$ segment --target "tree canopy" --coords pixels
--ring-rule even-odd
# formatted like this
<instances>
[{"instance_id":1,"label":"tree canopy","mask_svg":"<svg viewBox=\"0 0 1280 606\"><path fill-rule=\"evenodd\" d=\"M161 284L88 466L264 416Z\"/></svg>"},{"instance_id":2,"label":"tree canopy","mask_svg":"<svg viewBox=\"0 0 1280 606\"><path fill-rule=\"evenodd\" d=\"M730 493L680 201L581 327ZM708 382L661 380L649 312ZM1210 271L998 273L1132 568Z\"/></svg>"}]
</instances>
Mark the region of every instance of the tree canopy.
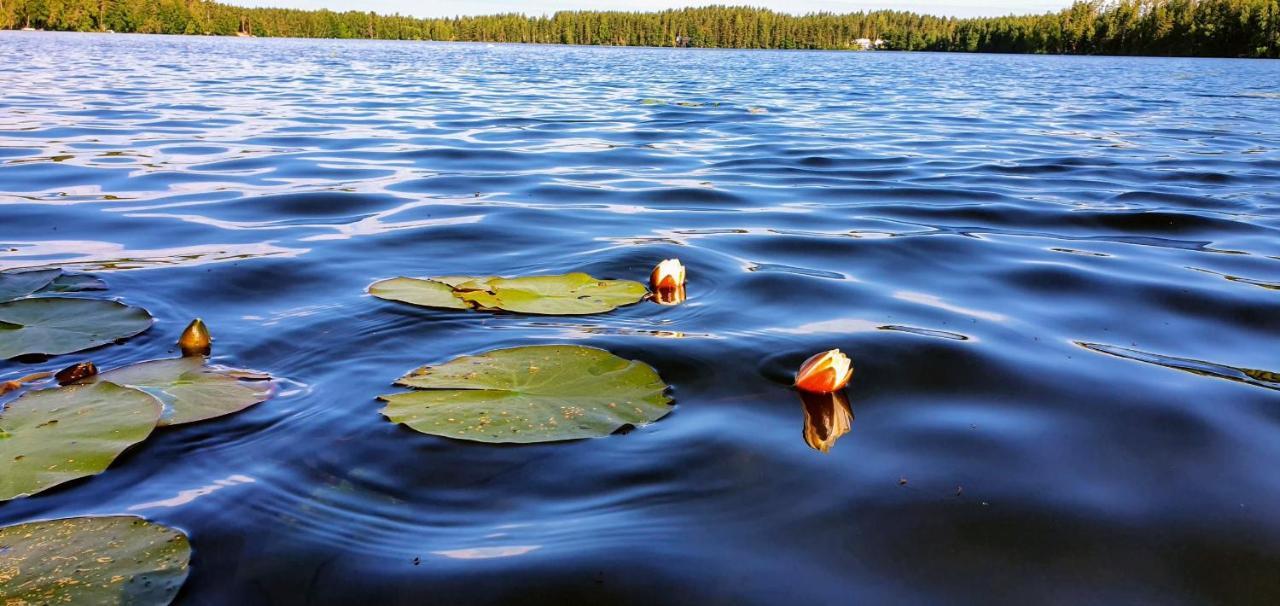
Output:
<instances>
[{"instance_id":1,"label":"tree canopy","mask_svg":"<svg viewBox=\"0 0 1280 606\"><path fill-rule=\"evenodd\" d=\"M748 7L715 6L648 12L565 11L542 17L516 14L445 18L419 18L351 11L246 8L205 0L0 0L0 28L28 27L53 30L260 36L608 45L791 49L855 49L858 39L884 40L883 48L899 50L1028 53L1244 57L1280 57L1280 0L1140 0L1080 1L1061 11L1037 15L978 18L937 17L893 10L795 15Z\"/></svg>"}]
</instances>

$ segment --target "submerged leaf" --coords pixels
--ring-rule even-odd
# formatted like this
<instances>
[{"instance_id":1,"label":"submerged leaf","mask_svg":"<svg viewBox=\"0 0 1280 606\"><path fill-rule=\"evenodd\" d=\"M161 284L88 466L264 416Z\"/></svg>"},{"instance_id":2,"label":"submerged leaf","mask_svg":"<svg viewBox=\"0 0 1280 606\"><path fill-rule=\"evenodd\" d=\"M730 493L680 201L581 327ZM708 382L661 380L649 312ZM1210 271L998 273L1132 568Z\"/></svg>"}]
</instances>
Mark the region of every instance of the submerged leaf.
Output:
<instances>
[{"instance_id":1,"label":"submerged leaf","mask_svg":"<svg viewBox=\"0 0 1280 606\"><path fill-rule=\"evenodd\" d=\"M94 290L106 290L106 284L98 278L84 274L64 274L59 268L17 272L0 272L0 302L12 300L35 294L47 294L70 293Z\"/></svg>"},{"instance_id":2,"label":"submerged leaf","mask_svg":"<svg viewBox=\"0 0 1280 606\"><path fill-rule=\"evenodd\" d=\"M427 279L397 278L380 281L370 287L369 292L380 298L430 307L461 309L503 310L512 312L547 315L578 315L600 313L640 301L648 292L643 284L626 280L601 280L584 273L513 278L450 276Z\"/></svg>"},{"instance_id":3,"label":"submerged leaf","mask_svg":"<svg viewBox=\"0 0 1280 606\"><path fill-rule=\"evenodd\" d=\"M30 295L50 285L55 279L61 275L61 270L55 269L43 270L19 272L0 272L0 302L16 299Z\"/></svg>"},{"instance_id":4,"label":"submerged leaf","mask_svg":"<svg viewBox=\"0 0 1280 606\"><path fill-rule=\"evenodd\" d=\"M191 548L186 535L177 530L131 516L105 516L59 519L0 527L0 602L7 604L72 604L162 606L172 602L188 575Z\"/></svg>"},{"instance_id":5,"label":"submerged leaf","mask_svg":"<svg viewBox=\"0 0 1280 606\"><path fill-rule=\"evenodd\" d=\"M215 418L238 412L271 398L272 386L267 375L209 365L199 356L145 362L109 371L99 376L99 380L139 389L159 399L164 405L165 409L159 422L161 426L186 424Z\"/></svg>"},{"instance_id":6,"label":"submerged leaf","mask_svg":"<svg viewBox=\"0 0 1280 606\"><path fill-rule=\"evenodd\" d=\"M78 292L107 290L106 282L87 274L67 274L63 273L37 292L37 294L77 293Z\"/></svg>"},{"instance_id":7,"label":"submerged leaf","mask_svg":"<svg viewBox=\"0 0 1280 606\"><path fill-rule=\"evenodd\" d=\"M0 443L0 501L37 493L57 485L103 472L122 451L146 438L156 426L162 411L161 402L140 391L105 382L29 392L0 410L0 433L7 435Z\"/></svg>"},{"instance_id":8,"label":"submerged leaf","mask_svg":"<svg viewBox=\"0 0 1280 606\"><path fill-rule=\"evenodd\" d=\"M151 326L152 318L146 310L117 302L91 299L48 297L16 300L0 304L0 360L28 354L56 355L85 350L139 334Z\"/></svg>"},{"instance_id":9,"label":"submerged leaf","mask_svg":"<svg viewBox=\"0 0 1280 606\"><path fill-rule=\"evenodd\" d=\"M641 426L657 420L671 411L666 385L653 368L641 362L626 360L601 349L580 346L554 345L499 349L475 356L463 356L441 365L422 367L401 378L397 384L421 390L381 396L388 404L382 411L392 422L403 423L422 433L492 443L525 443L555 441L605 436L627 425Z\"/></svg>"}]
</instances>

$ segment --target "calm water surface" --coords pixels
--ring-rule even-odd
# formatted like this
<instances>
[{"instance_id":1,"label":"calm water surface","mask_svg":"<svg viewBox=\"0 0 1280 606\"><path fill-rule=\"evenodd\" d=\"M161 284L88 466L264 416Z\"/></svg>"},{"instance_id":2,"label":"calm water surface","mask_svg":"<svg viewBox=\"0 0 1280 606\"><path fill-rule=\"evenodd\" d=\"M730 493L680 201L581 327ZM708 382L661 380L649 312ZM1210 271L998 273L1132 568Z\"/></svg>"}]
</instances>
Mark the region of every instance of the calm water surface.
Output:
<instances>
[{"instance_id":1,"label":"calm water surface","mask_svg":"<svg viewBox=\"0 0 1280 606\"><path fill-rule=\"evenodd\" d=\"M1278 603L1280 595L1280 377L1280 318L1280 61L661 50L1 33L0 44L0 269L59 266L98 273L122 299L152 310L157 326L128 344L31 363L0 362L0 379L91 358L104 368L169 355L179 330L198 315L214 330L216 360L288 378L283 396L234 417L156 434L101 476L0 506L0 523L92 513L135 513L189 531L197 552L180 604L447 604ZM592 344L654 365L673 387L678 407L666 419L624 435L559 444L500 448L430 437L384 421L374 398L411 367L493 348L538 343ZM656 260L679 256L690 269L690 302L678 307L639 304L607 315L564 319L434 311L382 302L362 293L370 282L395 275L589 273L643 280ZM790 372L810 353L836 346L853 356L852 429L825 455L804 442L804 407L789 386Z\"/></svg>"}]
</instances>

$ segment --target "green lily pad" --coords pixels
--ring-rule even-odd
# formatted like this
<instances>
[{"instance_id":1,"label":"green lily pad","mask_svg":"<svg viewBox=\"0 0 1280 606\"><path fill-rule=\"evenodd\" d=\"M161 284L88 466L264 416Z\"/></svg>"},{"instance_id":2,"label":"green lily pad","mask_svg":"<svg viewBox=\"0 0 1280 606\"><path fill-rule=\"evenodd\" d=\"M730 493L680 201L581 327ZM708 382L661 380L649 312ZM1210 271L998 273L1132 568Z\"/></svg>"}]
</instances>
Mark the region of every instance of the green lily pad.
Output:
<instances>
[{"instance_id":1,"label":"green lily pad","mask_svg":"<svg viewBox=\"0 0 1280 606\"><path fill-rule=\"evenodd\" d=\"M159 422L160 426L177 425L207 420L238 412L269 399L273 393L269 375L209 365L199 356L145 362L109 371L98 376L97 380L118 384L143 391L155 397L164 404L165 409Z\"/></svg>"},{"instance_id":2,"label":"green lily pad","mask_svg":"<svg viewBox=\"0 0 1280 606\"><path fill-rule=\"evenodd\" d=\"M396 384L420 389L410 392L379 396L389 404L381 412L390 420L426 434L491 443L533 443L606 436L626 425L641 426L664 417L671 409L666 385L652 367L641 362L626 360L601 349L580 346L552 345L499 349L475 356L463 356L438 366L424 366L399 379Z\"/></svg>"},{"instance_id":3,"label":"green lily pad","mask_svg":"<svg viewBox=\"0 0 1280 606\"><path fill-rule=\"evenodd\" d=\"M454 296L454 289L448 284L436 281L402 277L379 281L369 287L369 293L379 298L409 303L420 306L455 309L470 309L469 304Z\"/></svg>"},{"instance_id":4,"label":"green lily pad","mask_svg":"<svg viewBox=\"0 0 1280 606\"><path fill-rule=\"evenodd\" d=\"M101 473L126 449L148 437L160 418L163 407L158 400L140 391L105 382L29 392L7 405L0 413L0 472L0 501L34 494L69 481Z\"/></svg>"},{"instance_id":5,"label":"green lily pad","mask_svg":"<svg viewBox=\"0 0 1280 606\"><path fill-rule=\"evenodd\" d=\"M584 273L513 278L453 276L426 279L396 278L376 282L368 291L379 298L429 307L460 309L502 310L519 313L550 315L581 315L607 312L622 306L636 303L645 297L648 291L642 283L626 280L601 280Z\"/></svg>"},{"instance_id":6,"label":"green lily pad","mask_svg":"<svg viewBox=\"0 0 1280 606\"><path fill-rule=\"evenodd\" d=\"M68 518L0 527L0 604L71 604L163 606L172 602L188 575L191 549L187 536L180 531L131 516L101 516Z\"/></svg>"},{"instance_id":7,"label":"green lily pad","mask_svg":"<svg viewBox=\"0 0 1280 606\"><path fill-rule=\"evenodd\" d=\"M54 297L15 300L0 304L0 360L27 354L64 354L100 346L141 333L151 327L152 319L147 311L118 302L90 299Z\"/></svg>"},{"instance_id":8,"label":"green lily pad","mask_svg":"<svg viewBox=\"0 0 1280 606\"><path fill-rule=\"evenodd\" d=\"M16 299L30 295L51 284L53 280L61 275L61 270L55 269L19 272L0 272L0 302Z\"/></svg>"}]
</instances>

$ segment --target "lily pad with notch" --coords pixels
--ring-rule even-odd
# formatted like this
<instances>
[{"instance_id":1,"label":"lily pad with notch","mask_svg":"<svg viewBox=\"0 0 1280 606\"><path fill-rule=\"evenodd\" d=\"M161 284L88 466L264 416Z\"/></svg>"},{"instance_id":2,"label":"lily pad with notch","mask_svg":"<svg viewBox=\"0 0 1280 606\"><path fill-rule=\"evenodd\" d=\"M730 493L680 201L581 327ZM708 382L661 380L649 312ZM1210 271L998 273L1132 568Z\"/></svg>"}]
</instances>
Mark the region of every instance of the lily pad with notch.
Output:
<instances>
[{"instance_id":1,"label":"lily pad with notch","mask_svg":"<svg viewBox=\"0 0 1280 606\"><path fill-rule=\"evenodd\" d=\"M90 385L80 385L29 392L5 406L0 412L0 501L32 495L69 481L101 473L125 450L147 438L160 420L163 407L157 399L143 392L111 383L103 382Z\"/></svg>"},{"instance_id":2,"label":"lily pad with notch","mask_svg":"<svg viewBox=\"0 0 1280 606\"><path fill-rule=\"evenodd\" d=\"M188 537L180 531L133 516L94 516L30 522L0 528L0 604L73 604L163 606L172 602L188 576L191 548Z\"/></svg>"},{"instance_id":3,"label":"lily pad with notch","mask_svg":"<svg viewBox=\"0 0 1280 606\"><path fill-rule=\"evenodd\" d=\"M197 356L144 362L109 371L97 376L96 381L114 383L140 390L155 397L163 403L164 411L159 421L160 426L178 425L208 420L235 413L270 399L274 390L269 375L253 371L240 370L207 364L203 358Z\"/></svg>"},{"instance_id":4,"label":"lily pad with notch","mask_svg":"<svg viewBox=\"0 0 1280 606\"><path fill-rule=\"evenodd\" d=\"M544 345L500 349L473 356L464 356L436 366L424 366L399 379L396 384L418 389L414 391L380 396L388 404L381 412L391 421L404 424L421 433L489 443L535 443L599 437L611 434L625 426L642 426L662 418L672 410L666 386L654 368L640 361L627 360L601 349L569 345Z\"/></svg>"},{"instance_id":5,"label":"lily pad with notch","mask_svg":"<svg viewBox=\"0 0 1280 606\"><path fill-rule=\"evenodd\" d=\"M146 310L114 301L64 297L38 297L0 303L0 360L30 354L58 355L88 349L131 337L146 331L152 325L152 318Z\"/></svg>"}]
</instances>

